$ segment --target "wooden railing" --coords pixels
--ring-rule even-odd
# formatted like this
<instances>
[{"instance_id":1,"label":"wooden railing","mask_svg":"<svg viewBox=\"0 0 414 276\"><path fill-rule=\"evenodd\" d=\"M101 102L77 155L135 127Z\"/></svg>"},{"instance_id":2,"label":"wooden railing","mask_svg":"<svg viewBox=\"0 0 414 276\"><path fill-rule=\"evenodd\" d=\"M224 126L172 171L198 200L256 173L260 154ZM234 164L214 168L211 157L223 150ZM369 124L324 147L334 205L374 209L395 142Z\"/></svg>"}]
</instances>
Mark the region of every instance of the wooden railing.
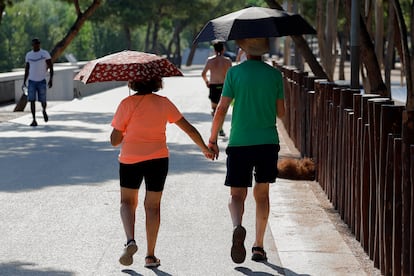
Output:
<instances>
[{"instance_id":1,"label":"wooden railing","mask_svg":"<svg viewBox=\"0 0 414 276\"><path fill-rule=\"evenodd\" d=\"M391 99L375 94L362 94L360 90L354 90L323 79L319 79L292 68L273 64L282 71L284 78L285 96L287 112L283 122L291 138L303 157L311 157L316 165L316 179L338 212L374 263L384 275L414 275L414 252L413 247L414 201L411 205L411 199L414 194L414 144L410 149L411 166L406 164L407 169L403 170L404 166L402 156L403 134L402 125L405 107L394 103Z\"/></svg>"}]
</instances>

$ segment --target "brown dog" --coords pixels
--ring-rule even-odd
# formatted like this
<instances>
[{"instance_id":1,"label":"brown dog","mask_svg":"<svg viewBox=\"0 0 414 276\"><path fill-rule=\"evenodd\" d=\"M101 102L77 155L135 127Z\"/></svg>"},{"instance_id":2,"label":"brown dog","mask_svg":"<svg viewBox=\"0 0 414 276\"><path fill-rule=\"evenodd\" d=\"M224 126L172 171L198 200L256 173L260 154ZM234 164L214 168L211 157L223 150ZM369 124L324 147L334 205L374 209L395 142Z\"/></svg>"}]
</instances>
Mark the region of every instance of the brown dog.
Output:
<instances>
[{"instance_id":1,"label":"brown dog","mask_svg":"<svg viewBox=\"0 0 414 276\"><path fill-rule=\"evenodd\" d=\"M299 159L293 158L284 158L279 160L277 165L278 171L278 177L281 178L293 180L315 180L315 165L312 159L308 158Z\"/></svg>"}]
</instances>

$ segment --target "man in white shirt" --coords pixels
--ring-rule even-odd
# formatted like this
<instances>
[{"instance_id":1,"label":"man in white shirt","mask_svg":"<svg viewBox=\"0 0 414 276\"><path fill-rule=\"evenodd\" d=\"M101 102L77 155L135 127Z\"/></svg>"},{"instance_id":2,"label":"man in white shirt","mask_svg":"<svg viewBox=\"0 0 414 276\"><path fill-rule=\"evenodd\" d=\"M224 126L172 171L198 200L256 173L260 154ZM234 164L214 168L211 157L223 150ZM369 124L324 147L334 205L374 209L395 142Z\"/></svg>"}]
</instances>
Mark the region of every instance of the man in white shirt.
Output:
<instances>
[{"instance_id":1,"label":"man in white shirt","mask_svg":"<svg viewBox=\"0 0 414 276\"><path fill-rule=\"evenodd\" d=\"M48 120L48 116L46 112L46 108L47 104L46 99L46 82L47 72L49 69L49 78L48 87L51 88L52 86L53 74L53 66L49 52L45 50L40 48L40 40L37 38L32 39L32 44L33 50L29 51L26 55L25 59L26 63L25 68L24 82L24 86L28 86L28 100L31 104L31 111L33 120L30 126L37 126L37 122L35 116L35 103L36 99L41 103L43 111L42 110L44 121L47 122ZM27 79L29 80L28 85L26 85Z\"/></svg>"}]
</instances>

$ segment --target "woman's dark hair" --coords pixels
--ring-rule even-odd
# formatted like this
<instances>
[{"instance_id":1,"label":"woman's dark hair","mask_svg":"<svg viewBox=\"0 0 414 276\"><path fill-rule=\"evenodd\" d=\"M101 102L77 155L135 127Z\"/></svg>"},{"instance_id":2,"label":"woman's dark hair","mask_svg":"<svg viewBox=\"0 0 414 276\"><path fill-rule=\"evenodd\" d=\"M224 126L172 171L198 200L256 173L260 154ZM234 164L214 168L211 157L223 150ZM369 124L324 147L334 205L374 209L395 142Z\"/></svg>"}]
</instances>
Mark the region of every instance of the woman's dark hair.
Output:
<instances>
[{"instance_id":1,"label":"woman's dark hair","mask_svg":"<svg viewBox=\"0 0 414 276\"><path fill-rule=\"evenodd\" d=\"M159 91L160 88L162 88L162 82L161 78L156 78L148 81L130 81L129 86L131 89L137 92L137 94L143 95L146 94L150 94L150 93Z\"/></svg>"}]
</instances>

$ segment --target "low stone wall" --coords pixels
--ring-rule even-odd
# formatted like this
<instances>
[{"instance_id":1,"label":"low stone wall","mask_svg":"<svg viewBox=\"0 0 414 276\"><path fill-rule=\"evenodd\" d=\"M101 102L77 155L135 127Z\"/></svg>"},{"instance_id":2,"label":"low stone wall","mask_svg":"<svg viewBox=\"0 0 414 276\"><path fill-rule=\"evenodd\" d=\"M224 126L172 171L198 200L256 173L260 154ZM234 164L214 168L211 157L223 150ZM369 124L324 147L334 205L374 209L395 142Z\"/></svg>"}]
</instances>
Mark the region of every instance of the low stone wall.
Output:
<instances>
[{"instance_id":1,"label":"low stone wall","mask_svg":"<svg viewBox=\"0 0 414 276\"><path fill-rule=\"evenodd\" d=\"M73 65L64 63L56 63L54 66L53 88L48 89L47 95L47 99L51 101L58 101L71 100L74 98L82 96L82 97L127 84L124 82L109 82L90 84L86 85L78 81L73 80L74 77L84 63L78 63L77 65ZM20 68L12 72L0 73L0 104L11 102L18 102L23 92L22 88L24 77L24 69Z\"/></svg>"}]
</instances>

